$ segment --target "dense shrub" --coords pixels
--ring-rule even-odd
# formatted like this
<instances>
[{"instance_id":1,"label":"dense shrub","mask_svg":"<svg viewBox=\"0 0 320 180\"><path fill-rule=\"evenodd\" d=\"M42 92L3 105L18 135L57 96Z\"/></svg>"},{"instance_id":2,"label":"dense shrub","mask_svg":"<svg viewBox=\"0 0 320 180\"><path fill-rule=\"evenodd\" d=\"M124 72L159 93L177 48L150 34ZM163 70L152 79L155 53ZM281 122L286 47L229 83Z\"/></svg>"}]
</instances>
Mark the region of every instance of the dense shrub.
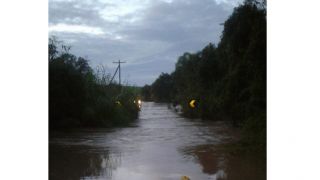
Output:
<instances>
[{"instance_id":1,"label":"dense shrub","mask_svg":"<svg viewBox=\"0 0 320 180\"><path fill-rule=\"evenodd\" d=\"M244 138L249 142L259 144L265 143L266 123L266 16L265 1L262 3L252 0L247 0L241 5L233 10L233 14L226 20L220 42L217 46L210 43L203 49L196 53L184 53L178 60L174 71L170 74L161 74L157 80L152 84L152 96L155 101L167 101L181 104L185 115L191 117L200 117L204 119L229 121L235 126L242 127L244 132ZM198 105L196 109L189 108L188 104L191 99L197 99Z\"/></svg>"},{"instance_id":2,"label":"dense shrub","mask_svg":"<svg viewBox=\"0 0 320 180\"><path fill-rule=\"evenodd\" d=\"M59 51L57 46L61 44L54 38L50 38L49 43L49 128L56 128L87 127L89 126L102 127L125 124L138 117L138 108L134 101L139 92L133 87L115 85L110 83L106 74L96 74L89 65L87 59L80 57L76 57L68 52L70 48L62 45L62 50Z\"/></svg>"}]
</instances>

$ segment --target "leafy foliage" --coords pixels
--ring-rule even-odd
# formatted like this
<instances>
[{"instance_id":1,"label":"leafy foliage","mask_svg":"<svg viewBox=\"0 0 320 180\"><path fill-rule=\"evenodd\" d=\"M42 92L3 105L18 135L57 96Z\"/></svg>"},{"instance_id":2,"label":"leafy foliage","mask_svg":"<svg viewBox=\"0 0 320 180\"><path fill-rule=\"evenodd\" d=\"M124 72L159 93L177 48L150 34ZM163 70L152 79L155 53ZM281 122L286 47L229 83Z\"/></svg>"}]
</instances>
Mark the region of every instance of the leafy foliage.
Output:
<instances>
[{"instance_id":1,"label":"leafy foliage","mask_svg":"<svg viewBox=\"0 0 320 180\"><path fill-rule=\"evenodd\" d=\"M152 97L155 101L161 102L165 102L170 100L171 98L171 91L173 87L173 81L172 76L166 73L162 73L157 80L153 83L151 87L151 91L153 92Z\"/></svg>"},{"instance_id":2,"label":"leafy foliage","mask_svg":"<svg viewBox=\"0 0 320 180\"><path fill-rule=\"evenodd\" d=\"M176 64L175 70L171 75L162 73L159 77L152 85L152 95L154 100L159 101L170 101L181 104L185 115L194 117L200 117L204 119L219 120L225 120L230 121L233 125L243 127L245 139L253 143L259 144L265 144L266 115L266 18L265 1L260 2L252 0L247 0L243 4L236 8L233 13L224 24L224 29L222 34L220 43L216 46L211 43L199 52L193 54L189 53L183 54L178 60ZM198 108L194 109L188 107L188 102L192 99L196 99L199 103Z\"/></svg>"},{"instance_id":3,"label":"leafy foliage","mask_svg":"<svg viewBox=\"0 0 320 180\"><path fill-rule=\"evenodd\" d=\"M101 74L95 73L89 65L87 59L81 57L77 57L69 53L69 48L63 45L62 46L62 50L59 51L58 45L61 43L54 38L50 38L49 43L49 124L50 128L57 128L95 126L103 127L122 124L129 122L138 117L138 109L137 105L133 103L139 92L138 92L132 87L122 87L112 84L108 80L108 76L104 72ZM117 101L121 103L116 104Z\"/></svg>"},{"instance_id":4,"label":"leafy foliage","mask_svg":"<svg viewBox=\"0 0 320 180\"><path fill-rule=\"evenodd\" d=\"M153 88L149 85L144 85L146 86L143 86L141 90L142 98L144 101L151 101L152 100L151 95L151 88Z\"/></svg>"}]
</instances>

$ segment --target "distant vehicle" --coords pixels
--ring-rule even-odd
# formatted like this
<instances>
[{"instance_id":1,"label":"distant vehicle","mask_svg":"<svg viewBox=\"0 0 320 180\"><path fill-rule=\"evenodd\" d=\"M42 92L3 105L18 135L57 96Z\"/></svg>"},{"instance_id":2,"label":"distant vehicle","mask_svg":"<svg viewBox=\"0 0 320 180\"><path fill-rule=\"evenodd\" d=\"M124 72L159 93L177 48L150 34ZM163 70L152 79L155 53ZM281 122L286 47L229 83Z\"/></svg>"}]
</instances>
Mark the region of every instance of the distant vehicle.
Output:
<instances>
[{"instance_id":1,"label":"distant vehicle","mask_svg":"<svg viewBox=\"0 0 320 180\"><path fill-rule=\"evenodd\" d=\"M135 100L134 101L134 102L137 106L139 108L139 112L141 109L142 101L139 99Z\"/></svg>"}]
</instances>

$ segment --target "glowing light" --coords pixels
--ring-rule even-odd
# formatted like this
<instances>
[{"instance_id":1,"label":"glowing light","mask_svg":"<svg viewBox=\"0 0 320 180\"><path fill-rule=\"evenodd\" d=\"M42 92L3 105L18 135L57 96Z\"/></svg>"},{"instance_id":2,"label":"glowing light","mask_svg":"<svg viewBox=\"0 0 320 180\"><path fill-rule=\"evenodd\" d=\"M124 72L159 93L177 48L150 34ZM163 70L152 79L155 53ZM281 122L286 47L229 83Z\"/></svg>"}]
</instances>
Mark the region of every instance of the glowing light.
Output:
<instances>
[{"instance_id":1,"label":"glowing light","mask_svg":"<svg viewBox=\"0 0 320 180\"><path fill-rule=\"evenodd\" d=\"M181 180L189 180L191 179L187 176L183 176L182 175Z\"/></svg>"},{"instance_id":2,"label":"glowing light","mask_svg":"<svg viewBox=\"0 0 320 180\"><path fill-rule=\"evenodd\" d=\"M121 106L121 102L120 101L116 101L115 103L120 106Z\"/></svg>"},{"instance_id":3,"label":"glowing light","mask_svg":"<svg viewBox=\"0 0 320 180\"><path fill-rule=\"evenodd\" d=\"M190 101L189 104L189 105L191 108L195 108L196 104L196 99L195 101L194 99Z\"/></svg>"}]
</instances>

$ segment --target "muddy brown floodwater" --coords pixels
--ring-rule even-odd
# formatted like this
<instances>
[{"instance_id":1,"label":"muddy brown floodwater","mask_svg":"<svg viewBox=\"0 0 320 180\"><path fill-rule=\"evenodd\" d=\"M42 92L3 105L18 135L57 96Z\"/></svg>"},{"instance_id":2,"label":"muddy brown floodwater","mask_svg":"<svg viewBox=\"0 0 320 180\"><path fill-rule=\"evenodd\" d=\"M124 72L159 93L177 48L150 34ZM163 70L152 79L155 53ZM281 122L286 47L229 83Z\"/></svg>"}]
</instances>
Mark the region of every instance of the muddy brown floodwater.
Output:
<instances>
[{"instance_id":1,"label":"muddy brown floodwater","mask_svg":"<svg viewBox=\"0 0 320 180\"><path fill-rule=\"evenodd\" d=\"M171 109L165 104L161 104L150 102L144 102L138 120L128 127L105 129L81 129L68 132L51 132L49 142L49 180L56 180L128 180L179 180L181 176L188 176L192 180L219 179L236 179L255 180L266 179L264 161L260 158L253 155L239 156L231 156L224 152L215 148L221 144L231 141L236 136L231 129L224 122L206 122L199 120L184 118L180 116Z\"/></svg>"}]
</instances>

